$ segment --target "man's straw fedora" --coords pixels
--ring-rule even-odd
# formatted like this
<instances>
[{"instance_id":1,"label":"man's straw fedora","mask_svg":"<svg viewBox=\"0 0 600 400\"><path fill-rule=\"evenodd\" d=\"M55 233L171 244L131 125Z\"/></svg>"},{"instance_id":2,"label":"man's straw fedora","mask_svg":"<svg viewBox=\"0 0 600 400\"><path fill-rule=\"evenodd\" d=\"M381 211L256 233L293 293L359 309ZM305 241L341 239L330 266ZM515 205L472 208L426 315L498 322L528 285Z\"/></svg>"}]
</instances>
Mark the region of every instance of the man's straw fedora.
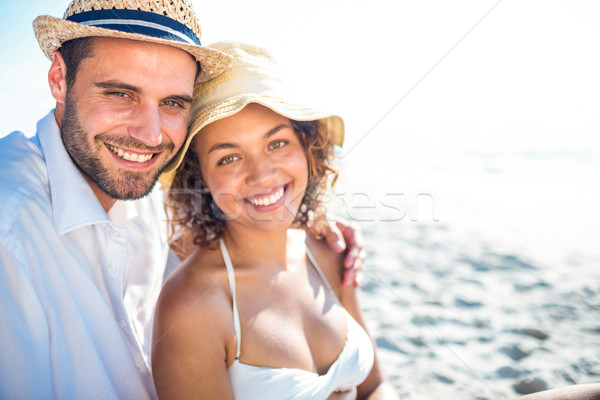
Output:
<instances>
[{"instance_id":1,"label":"man's straw fedora","mask_svg":"<svg viewBox=\"0 0 600 400\"><path fill-rule=\"evenodd\" d=\"M211 123L235 114L251 103L260 104L291 120L304 121L319 120L331 144L342 146L344 138L344 123L341 117L309 107L298 101L288 92L282 78L282 73L273 57L265 49L251 45L228 41L214 44L209 46L233 57L231 65L217 77L207 82L197 83L194 89L194 101L192 105L188 137L181 152L167 167L158 180L164 185L170 187L176 172L193 138L202 128Z\"/></svg>"},{"instance_id":2,"label":"man's straw fedora","mask_svg":"<svg viewBox=\"0 0 600 400\"><path fill-rule=\"evenodd\" d=\"M168 45L182 49L194 56L201 66L199 81L204 81L218 75L229 63L230 57L217 50L201 46L200 38L201 32L199 23L189 0L73 0L68 7L62 19L49 16L38 16L33 22L34 31L41 49L48 58L52 59L53 53L61 47L64 42L73 39L87 37L102 37L123 38Z\"/></svg>"}]
</instances>

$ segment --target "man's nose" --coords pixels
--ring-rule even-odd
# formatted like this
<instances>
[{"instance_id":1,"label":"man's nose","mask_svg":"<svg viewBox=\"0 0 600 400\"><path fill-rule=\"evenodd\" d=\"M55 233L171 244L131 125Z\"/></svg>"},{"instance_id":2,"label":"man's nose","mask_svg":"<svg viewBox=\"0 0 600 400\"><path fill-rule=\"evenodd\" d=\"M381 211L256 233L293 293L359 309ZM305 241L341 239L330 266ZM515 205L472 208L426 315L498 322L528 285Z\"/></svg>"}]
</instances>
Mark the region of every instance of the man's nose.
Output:
<instances>
[{"instance_id":1,"label":"man's nose","mask_svg":"<svg viewBox=\"0 0 600 400\"><path fill-rule=\"evenodd\" d=\"M162 142L162 127L160 113L158 106L149 104L138 107L136 111L128 130L129 135L147 146L152 147L160 145Z\"/></svg>"}]
</instances>

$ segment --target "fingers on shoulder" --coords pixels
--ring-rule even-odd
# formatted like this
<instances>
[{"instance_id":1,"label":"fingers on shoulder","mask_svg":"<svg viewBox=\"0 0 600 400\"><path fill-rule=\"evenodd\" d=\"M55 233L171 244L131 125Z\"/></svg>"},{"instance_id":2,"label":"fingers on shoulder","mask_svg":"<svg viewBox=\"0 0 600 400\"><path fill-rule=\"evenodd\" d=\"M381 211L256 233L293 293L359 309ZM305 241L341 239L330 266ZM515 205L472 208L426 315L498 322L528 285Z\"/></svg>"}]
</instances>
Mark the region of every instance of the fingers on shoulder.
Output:
<instances>
[{"instance_id":1,"label":"fingers on shoulder","mask_svg":"<svg viewBox=\"0 0 600 400\"><path fill-rule=\"evenodd\" d=\"M362 239L362 231L360 225L354 221L352 221L340 218L336 218L335 224L338 229L346 236L354 238Z\"/></svg>"}]
</instances>

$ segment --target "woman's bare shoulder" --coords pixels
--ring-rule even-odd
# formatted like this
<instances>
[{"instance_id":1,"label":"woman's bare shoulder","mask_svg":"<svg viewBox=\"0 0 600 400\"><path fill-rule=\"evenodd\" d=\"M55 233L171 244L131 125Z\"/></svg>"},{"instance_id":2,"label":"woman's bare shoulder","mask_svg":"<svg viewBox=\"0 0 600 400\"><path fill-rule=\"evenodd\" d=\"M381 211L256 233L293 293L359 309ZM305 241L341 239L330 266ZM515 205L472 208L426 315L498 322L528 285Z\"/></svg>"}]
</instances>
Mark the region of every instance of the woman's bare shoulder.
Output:
<instances>
[{"instance_id":1,"label":"woman's bare shoulder","mask_svg":"<svg viewBox=\"0 0 600 400\"><path fill-rule=\"evenodd\" d=\"M188 257L181 266L176 269L165 283L158 300L153 328L152 347L152 365L154 378L159 397L184 397L183 392L195 398L198 393L209 393L209 390L229 390L217 382L227 382L227 363L235 358L235 337L230 295L227 278L226 269L214 254L200 249ZM221 391L217 398L224 398ZM190 375L196 378L189 379Z\"/></svg>"},{"instance_id":2,"label":"woman's bare shoulder","mask_svg":"<svg viewBox=\"0 0 600 400\"><path fill-rule=\"evenodd\" d=\"M217 320L224 320L218 316L222 316L223 308L228 308L230 303L226 270L219 252L206 248L199 248L190 255L171 275L165 283L161 292L157 306L157 314L161 317L166 316L170 319L177 319L186 316L204 319L213 317Z\"/></svg>"}]
</instances>

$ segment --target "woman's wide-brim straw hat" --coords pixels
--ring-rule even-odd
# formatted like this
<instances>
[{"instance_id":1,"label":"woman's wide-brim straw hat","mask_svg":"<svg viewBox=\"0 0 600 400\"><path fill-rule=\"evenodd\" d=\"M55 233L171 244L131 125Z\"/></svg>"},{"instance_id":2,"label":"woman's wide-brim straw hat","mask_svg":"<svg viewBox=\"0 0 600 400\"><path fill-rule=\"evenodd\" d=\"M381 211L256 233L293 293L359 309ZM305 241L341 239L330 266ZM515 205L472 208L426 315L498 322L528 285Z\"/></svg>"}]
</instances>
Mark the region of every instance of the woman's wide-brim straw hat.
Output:
<instances>
[{"instance_id":1,"label":"woman's wide-brim straw hat","mask_svg":"<svg viewBox=\"0 0 600 400\"><path fill-rule=\"evenodd\" d=\"M202 128L211 123L235 114L251 103L256 103L264 106L289 119L299 121L310 121L319 120L322 128L331 144L342 146L344 139L344 123L341 117L306 106L301 102L295 101L284 85L282 73L273 57L261 47L228 41L214 44L209 46L232 56L231 65L217 77L207 82L196 84L191 112L191 117L188 137L181 152L167 167L158 180L165 186L170 187L176 172L193 138Z\"/></svg>"},{"instance_id":2,"label":"woman's wide-brim straw hat","mask_svg":"<svg viewBox=\"0 0 600 400\"><path fill-rule=\"evenodd\" d=\"M189 0L73 0L65 12L63 19L50 16L38 16L33 22L34 31L40 47L46 56L51 60L54 52L60 48L65 41L87 37L104 37L130 39L172 46L187 51L201 64L201 72L197 80L205 81L217 75L229 65L230 57L222 52L200 45L201 32L199 23Z\"/></svg>"}]
</instances>

